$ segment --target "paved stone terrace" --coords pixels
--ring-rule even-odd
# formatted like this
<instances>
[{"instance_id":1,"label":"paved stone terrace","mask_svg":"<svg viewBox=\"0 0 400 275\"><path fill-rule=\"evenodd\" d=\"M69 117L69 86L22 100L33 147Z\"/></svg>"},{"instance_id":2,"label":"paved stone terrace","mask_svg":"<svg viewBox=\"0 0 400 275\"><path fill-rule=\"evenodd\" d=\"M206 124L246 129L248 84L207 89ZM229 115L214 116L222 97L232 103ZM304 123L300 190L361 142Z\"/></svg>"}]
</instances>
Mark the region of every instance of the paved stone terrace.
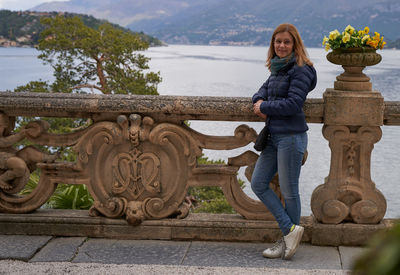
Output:
<instances>
[{"instance_id":1,"label":"paved stone terrace","mask_svg":"<svg viewBox=\"0 0 400 275\"><path fill-rule=\"evenodd\" d=\"M353 259L361 253L364 248L358 247L351 247L313 246L309 244L302 243L292 260L268 259L262 257L262 251L271 244L265 243L222 242L186 241L136 240L121 240L97 238L14 235L0 235L0 274L54 274L59 273L80 274L212 274L345 274L349 272Z\"/></svg>"},{"instance_id":2,"label":"paved stone terrace","mask_svg":"<svg viewBox=\"0 0 400 275\"><path fill-rule=\"evenodd\" d=\"M289 261L278 259L265 259L261 252L280 236L277 223L270 221L247 220L238 215L192 214L184 219L147 220L138 226L129 225L124 219L111 219L103 217L90 217L85 210L55 210L41 209L29 214L0 214L0 274L180 274L346 274L350 272L353 260L364 250L363 244L376 232L390 228L393 221L387 220L375 226L345 224L341 225L318 225L312 222L312 217L302 217L301 223L306 229L300 246L294 257Z\"/></svg>"}]
</instances>

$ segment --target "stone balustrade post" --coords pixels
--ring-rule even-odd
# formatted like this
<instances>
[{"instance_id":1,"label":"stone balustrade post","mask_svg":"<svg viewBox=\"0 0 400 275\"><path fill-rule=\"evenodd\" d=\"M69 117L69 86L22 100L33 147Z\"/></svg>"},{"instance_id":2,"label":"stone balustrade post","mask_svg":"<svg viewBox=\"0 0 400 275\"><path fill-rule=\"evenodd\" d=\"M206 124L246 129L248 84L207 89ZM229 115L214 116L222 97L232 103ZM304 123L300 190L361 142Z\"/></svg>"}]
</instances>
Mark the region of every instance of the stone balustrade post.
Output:
<instances>
[{"instance_id":1,"label":"stone balustrade post","mask_svg":"<svg viewBox=\"0 0 400 275\"><path fill-rule=\"evenodd\" d=\"M338 77L334 84L334 89L326 89L324 96L324 117L323 136L328 140L331 151L331 159L329 175L325 179L325 183L317 187L313 192L311 200L311 209L317 221L329 224L337 224L345 221L349 221L361 224L370 224L379 223L384 217L386 210L386 201L383 195L376 187L370 176L371 153L375 143L381 139L382 132L380 127L383 123L384 109L384 99L378 91L373 91L369 77L362 73L365 66L377 64L381 59L380 55L374 52L350 52L340 53L334 51L327 55L328 60L335 64L343 65L345 72Z\"/></svg>"}]
</instances>

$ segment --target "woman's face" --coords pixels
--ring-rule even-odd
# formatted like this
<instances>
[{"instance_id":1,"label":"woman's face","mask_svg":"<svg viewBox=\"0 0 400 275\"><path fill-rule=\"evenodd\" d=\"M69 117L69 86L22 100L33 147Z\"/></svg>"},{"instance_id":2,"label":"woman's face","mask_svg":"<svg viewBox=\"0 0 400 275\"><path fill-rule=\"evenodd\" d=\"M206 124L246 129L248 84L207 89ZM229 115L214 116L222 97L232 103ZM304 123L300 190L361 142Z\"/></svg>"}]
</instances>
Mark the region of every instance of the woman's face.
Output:
<instances>
[{"instance_id":1,"label":"woman's face","mask_svg":"<svg viewBox=\"0 0 400 275\"><path fill-rule=\"evenodd\" d=\"M279 58L283 58L291 54L293 50L293 39L289 32L281 32L275 35L274 45L274 49L276 54Z\"/></svg>"}]
</instances>

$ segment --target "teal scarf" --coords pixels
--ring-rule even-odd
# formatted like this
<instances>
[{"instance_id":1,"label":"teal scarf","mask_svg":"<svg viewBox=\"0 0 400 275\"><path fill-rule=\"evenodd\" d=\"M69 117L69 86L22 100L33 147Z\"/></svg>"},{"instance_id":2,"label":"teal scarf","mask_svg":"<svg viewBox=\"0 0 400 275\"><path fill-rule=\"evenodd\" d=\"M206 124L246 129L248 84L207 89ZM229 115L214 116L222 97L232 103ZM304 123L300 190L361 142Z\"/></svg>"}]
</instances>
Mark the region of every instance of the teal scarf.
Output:
<instances>
[{"instance_id":1,"label":"teal scarf","mask_svg":"<svg viewBox=\"0 0 400 275\"><path fill-rule=\"evenodd\" d=\"M271 68L270 66L271 73L276 73L288 64L294 57L294 53L292 52L291 54L286 57L282 58L280 58L277 56L276 56L272 59L271 60Z\"/></svg>"}]
</instances>

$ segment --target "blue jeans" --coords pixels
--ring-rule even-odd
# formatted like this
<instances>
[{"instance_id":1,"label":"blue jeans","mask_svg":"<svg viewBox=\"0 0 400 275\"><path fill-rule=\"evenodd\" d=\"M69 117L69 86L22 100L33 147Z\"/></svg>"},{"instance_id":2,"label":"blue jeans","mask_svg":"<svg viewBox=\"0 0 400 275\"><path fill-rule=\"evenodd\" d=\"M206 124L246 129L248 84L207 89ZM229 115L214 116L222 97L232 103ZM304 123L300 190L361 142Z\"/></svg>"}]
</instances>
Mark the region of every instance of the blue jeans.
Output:
<instances>
[{"instance_id":1,"label":"blue jeans","mask_svg":"<svg viewBox=\"0 0 400 275\"><path fill-rule=\"evenodd\" d=\"M272 134L265 149L261 153L256 163L251 182L252 190L273 215L278 223L280 228L284 235L288 234L293 224L299 224L300 219L301 205L299 193L299 179L303 156L307 148L308 138L306 132L298 134ZM269 189L269 184L276 173L278 171L280 187L285 203L285 209L280 200L273 190Z\"/></svg>"}]
</instances>

